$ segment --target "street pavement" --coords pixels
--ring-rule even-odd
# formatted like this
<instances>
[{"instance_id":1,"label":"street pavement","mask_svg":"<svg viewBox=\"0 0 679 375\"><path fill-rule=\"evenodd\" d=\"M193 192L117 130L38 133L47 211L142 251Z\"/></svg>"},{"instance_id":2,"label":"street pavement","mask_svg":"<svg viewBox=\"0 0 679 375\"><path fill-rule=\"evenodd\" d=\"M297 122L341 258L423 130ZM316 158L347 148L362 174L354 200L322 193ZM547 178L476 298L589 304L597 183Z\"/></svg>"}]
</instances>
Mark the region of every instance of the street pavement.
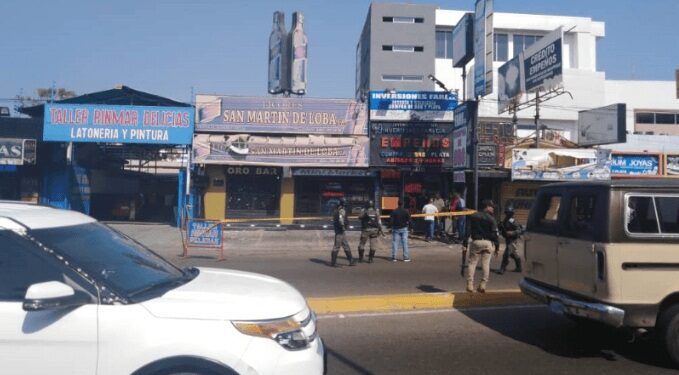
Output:
<instances>
[{"instance_id":1,"label":"street pavement","mask_svg":"<svg viewBox=\"0 0 679 375\"><path fill-rule=\"evenodd\" d=\"M362 263L350 268L341 250L338 269L328 266L334 236L331 230L324 231L312 230L282 230L276 231L254 230L225 231L225 261L216 262L216 251L209 249L189 249L189 258L179 258L182 252L181 237L178 229L164 225L124 224L111 224L117 229L147 246L180 267L191 266L229 268L266 274L285 280L298 289L307 297L335 297L339 296L459 292L465 290L466 280L460 276L461 254L462 246L450 245L439 242L425 242L421 239L411 238L410 243L411 262L391 262L391 235L381 239L381 247L373 264ZM491 274L488 290L516 290L521 275L517 273L509 272L503 275ZM357 248L360 232L352 231L348 235L353 254L357 257ZM499 269L500 258L493 258L491 269ZM477 283L482 273L479 268L476 274ZM400 250L397 258L402 258Z\"/></svg>"},{"instance_id":2,"label":"street pavement","mask_svg":"<svg viewBox=\"0 0 679 375\"><path fill-rule=\"evenodd\" d=\"M464 310L447 310L337 316L322 316L319 321L319 330L328 351L328 374L541 374L674 374L670 363L653 341L638 341L630 344L622 333L601 327L583 328L565 318L552 314L545 306L490 307Z\"/></svg>"}]
</instances>

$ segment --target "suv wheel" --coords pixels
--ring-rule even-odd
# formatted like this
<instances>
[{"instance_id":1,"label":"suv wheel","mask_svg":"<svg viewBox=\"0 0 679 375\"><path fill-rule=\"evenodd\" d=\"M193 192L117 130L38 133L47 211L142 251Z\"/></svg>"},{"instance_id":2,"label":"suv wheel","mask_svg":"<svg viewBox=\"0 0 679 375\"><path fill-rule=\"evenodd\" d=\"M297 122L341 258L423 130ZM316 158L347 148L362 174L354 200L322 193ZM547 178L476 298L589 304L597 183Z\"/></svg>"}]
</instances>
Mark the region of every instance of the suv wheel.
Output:
<instances>
[{"instance_id":1,"label":"suv wheel","mask_svg":"<svg viewBox=\"0 0 679 375\"><path fill-rule=\"evenodd\" d=\"M679 305L673 305L662 312L658 323L659 335L671 360L677 365L679 365Z\"/></svg>"}]
</instances>

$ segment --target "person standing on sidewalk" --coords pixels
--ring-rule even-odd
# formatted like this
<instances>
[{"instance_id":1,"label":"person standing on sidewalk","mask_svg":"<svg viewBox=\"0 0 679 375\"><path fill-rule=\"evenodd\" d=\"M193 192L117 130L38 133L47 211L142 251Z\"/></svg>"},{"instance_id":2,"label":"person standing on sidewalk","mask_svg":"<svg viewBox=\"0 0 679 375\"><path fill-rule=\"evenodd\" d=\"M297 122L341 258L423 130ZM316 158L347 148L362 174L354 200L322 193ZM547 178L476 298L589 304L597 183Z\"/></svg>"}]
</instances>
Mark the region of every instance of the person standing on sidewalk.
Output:
<instances>
[{"instance_id":1,"label":"person standing on sidewalk","mask_svg":"<svg viewBox=\"0 0 679 375\"><path fill-rule=\"evenodd\" d=\"M474 292L474 275L477 264L481 259L483 273L481 281L477 289L478 292L485 293L490 273L491 251L496 257L499 250L499 242L497 222L493 216L494 212L494 203L490 200L483 200L480 205L480 210L473 214L469 218L469 224L468 233L463 242L465 252L469 247L469 261L467 269L467 292ZM493 245L495 248L493 253Z\"/></svg>"},{"instance_id":2,"label":"person standing on sidewalk","mask_svg":"<svg viewBox=\"0 0 679 375\"><path fill-rule=\"evenodd\" d=\"M390 218L392 229L392 250L391 257L393 263L397 261L396 255L399 241L402 245L403 249L403 258L404 262L410 262L408 243L408 233L411 217L407 210L403 209L403 204L401 200L398 200L398 208L391 212Z\"/></svg>"},{"instance_id":3,"label":"person standing on sidewalk","mask_svg":"<svg viewBox=\"0 0 679 375\"><path fill-rule=\"evenodd\" d=\"M366 205L361 211L359 215L359 219L361 222L361 232L360 241L358 247L358 261L362 263L364 256L366 242L369 242L370 250L368 258L368 263L372 263L376 251L378 247L378 236L383 234L379 210L375 208L374 201L369 200Z\"/></svg>"},{"instance_id":4,"label":"person standing on sidewalk","mask_svg":"<svg viewBox=\"0 0 679 375\"><path fill-rule=\"evenodd\" d=\"M517 242L523 231L522 226L518 223L514 217L514 209L512 205L505 208L505 217L500 226L500 231L506 242L506 247L503 254L501 266L498 273L503 275L509 263L510 256L514 260L515 266L514 272L522 272L521 259L517 252Z\"/></svg>"},{"instance_id":5,"label":"person standing on sidewalk","mask_svg":"<svg viewBox=\"0 0 679 375\"><path fill-rule=\"evenodd\" d=\"M331 267L337 267L337 258L340 247L343 247L346 256L350 266L354 266L356 263L352 256L350 247L346 238L346 230L349 225L348 217L346 213L345 206L346 203L344 198L340 198L339 203L336 207L333 214L333 222L335 234L334 242L334 246L331 253Z\"/></svg>"},{"instance_id":6,"label":"person standing on sidewalk","mask_svg":"<svg viewBox=\"0 0 679 375\"><path fill-rule=\"evenodd\" d=\"M426 216L424 217L425 225L425 241L430 242L434 237L435 218L434 214L438 213L439 211L433 203L434 201L431 197L428 204L423 207L422 211Z\"/></svg>"}]
</instances>

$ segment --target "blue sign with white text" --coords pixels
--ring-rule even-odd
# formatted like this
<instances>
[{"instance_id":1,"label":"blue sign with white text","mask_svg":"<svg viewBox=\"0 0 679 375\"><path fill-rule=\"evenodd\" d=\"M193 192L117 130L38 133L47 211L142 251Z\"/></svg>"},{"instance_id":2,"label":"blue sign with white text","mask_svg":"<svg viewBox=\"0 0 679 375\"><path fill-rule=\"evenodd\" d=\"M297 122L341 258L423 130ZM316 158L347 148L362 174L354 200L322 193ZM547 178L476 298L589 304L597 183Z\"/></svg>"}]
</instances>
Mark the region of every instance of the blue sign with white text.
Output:
<instances>
[{"instance_id":1,"label":"blue sign with white text","mask_svg":"<svg viewBox=\"0 0 679 375\"><path fill-rule=\"evenodd\" d=\"M198 221L190 220L188 223L188 241L189 245L204 247L222 247L222 224L218 221Z\"/></svg>"},{"instance_id":2,"label":"blue sign with white text","mask_svg":"<svg viewBox=\"0 0 679 375\"><path fill-rule=\"evenodd\" d=\"M658 155L630 155L614 154L610 157L612 161L611 166L611 174L630 175L659 175L659 168L660 164Z\"/></svg>"},{"instance_id":3,"label":"blue sign with white text","mask_svg":"<svg viewBox=\"0 0 679 375\"><path fill-rule=\"evenodd\" d=\"M432 121L444 121L453 122L454 111L458 104L458 97L456 93L452 92L407 91L400 91L393 93L381 91L370 91L370 121L409 121L413 120Z\"/></svg>"},{"instance_id":4,"label":"blue sign with white text","mask_svg":"<svg viewBox=\"0 0 679 375\"><path fill-rule=\"evenodd\" d=\"M76 104L46 103L45 107L43 141L78 142L155 144L182 145L192 144L194 125L194 111L192 107L127 106Z\"/></svg>"}]
</instances>

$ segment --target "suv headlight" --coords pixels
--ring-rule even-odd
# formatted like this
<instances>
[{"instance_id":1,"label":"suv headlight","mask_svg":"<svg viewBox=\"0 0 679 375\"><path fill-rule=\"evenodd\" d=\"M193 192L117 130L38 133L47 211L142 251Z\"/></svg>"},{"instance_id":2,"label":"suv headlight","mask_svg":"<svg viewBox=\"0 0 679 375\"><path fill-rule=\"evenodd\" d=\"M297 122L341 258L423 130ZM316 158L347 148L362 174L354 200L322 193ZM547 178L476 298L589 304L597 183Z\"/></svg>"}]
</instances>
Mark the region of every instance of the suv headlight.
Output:
<instances>
[{"instance_id":1,"label":"suv headlight","mask_svg":"<svg viewBox=\"0 0 679 375\"><path fill-rule=\"evenodd\" d=\"M233 321L232 323L237 330L244 334L272 339L288 350L297 350L306 348L317 337L316 326L316 315L307 308L301 312L293 316L280 319L260 321Z\"/></svg>"}]
</instances>

